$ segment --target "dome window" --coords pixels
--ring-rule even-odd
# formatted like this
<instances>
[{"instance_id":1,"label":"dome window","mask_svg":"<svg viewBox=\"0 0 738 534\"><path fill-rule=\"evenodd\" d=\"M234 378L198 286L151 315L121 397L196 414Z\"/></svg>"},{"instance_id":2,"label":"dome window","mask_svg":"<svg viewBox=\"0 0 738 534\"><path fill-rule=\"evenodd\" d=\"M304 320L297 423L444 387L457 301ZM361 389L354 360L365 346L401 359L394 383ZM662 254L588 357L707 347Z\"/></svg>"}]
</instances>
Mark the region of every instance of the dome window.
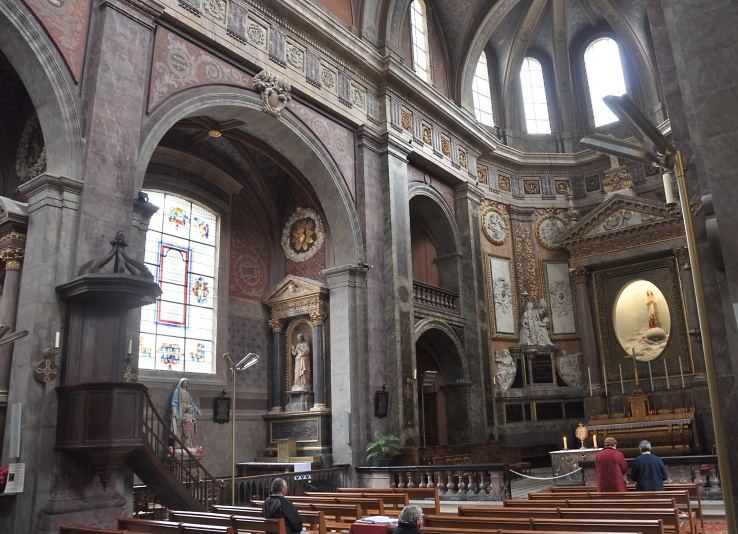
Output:
<instances>
[{"instance_id":1,"label":"dome window","mask_svg":"<svg viewBox=\"0 0 738 534\"><path fill-rule=\"evenodd\" d=\"M487 60L485 52L482 52L477 64L473 79L472 90L475 113L477 120L484 125L492 127L494 123Z\"/></svg>"},{"instance_id":2,"label":"dome window","mask_svg":"<svg viewBox=\"0 0 738 534\"><path fill-rule=\"evenodd\" d=\"M627 93L618 44L614 39L607 37L602 37L589 44L584 53L584 62L590 97L593 118L595 127L603 126L618 121L617 117L613 114L603 101L603 97L609 95L619 96Z\"/></svg>"},{"instance_id":3,"label":"dome window","mask_svg":"<svg viewBox=\"0 0 738 534\"><path fill-rule=\"evenodd\" d=\"M547 100L542 67L541 64L537 59L530 57L526 57L523 62L521 67L520 74L521 88L525 115L526 129L529 134L550 134L551 130L549 117Z\"/></svg>"}]
</instances>

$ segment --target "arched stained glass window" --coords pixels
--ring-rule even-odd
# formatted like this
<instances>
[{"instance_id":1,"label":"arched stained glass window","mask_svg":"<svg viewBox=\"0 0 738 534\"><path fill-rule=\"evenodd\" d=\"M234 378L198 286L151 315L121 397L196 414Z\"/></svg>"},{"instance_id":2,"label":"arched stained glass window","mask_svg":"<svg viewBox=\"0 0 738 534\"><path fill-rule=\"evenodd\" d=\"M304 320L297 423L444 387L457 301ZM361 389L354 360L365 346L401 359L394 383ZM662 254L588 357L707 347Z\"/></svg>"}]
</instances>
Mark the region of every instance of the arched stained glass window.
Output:
<instances>
[{"instance_id":1,"label":"arched stained glass window","mask_svg":"<svg viewBox=\"0 0 738 534\"><path fill-rule=\"evenodd\" d=\"M532 57L526 57L523 61L520 72L520 78L526 125L526 129L529 134L550 134L551 132L543 73L541 63L536 59Z\"/></svg>"},{"instance_id":2,"label":"arched stained glass window","mask_svg":"<svg viewBox=\"0 0 738 534\"><path fill-rule=\"evenodd\" d=\"M472 90L475 113L476 117L479 122L488 126L494 126L494 120L492 106L487 60L484 50L481 54L477 64L473 79Z\"/></svg>"},{"instance_id":3,"label":"arched stained glass window","mask_svg":"<svg viewBox=\"0 0 738 534\"><path fill-rule=\"evenodd\" d=\"M618 120L602 100L604 96L611 95L619 96L626 93L625 81L617 42L608 36L594 40L584 51L584 61L595 127L601 126L612 123Z\"/></svg>"},{"instance_id":4,"label":"arched stained glass window","mask_svg":"<svg viewBox=\"0 0 738 534\"><path fill-rule=\"evenodd\" d=\"M151 202L160 208L151 218L147 233L144 261L162 289L162 293L155 303L142 308L139 347L139 368L182 372L215 373L215 364L213 359L216 322L217 294L217 256L218 218L215 213L181 196L162 192L146 191Z\"/></svg>"},{"instance_id":5,"label":"arched stained glass window","mask_svg":"<svg viewBox=\"0 0 738 534\"><path fill-rule=\"evenodd\" d=\"M411 31L412 51L413 69L416 74L425 81L429 81L429 67L426 7L423 0L413 0L410 10L411 18Z\"/></svg>"}]
</instances>

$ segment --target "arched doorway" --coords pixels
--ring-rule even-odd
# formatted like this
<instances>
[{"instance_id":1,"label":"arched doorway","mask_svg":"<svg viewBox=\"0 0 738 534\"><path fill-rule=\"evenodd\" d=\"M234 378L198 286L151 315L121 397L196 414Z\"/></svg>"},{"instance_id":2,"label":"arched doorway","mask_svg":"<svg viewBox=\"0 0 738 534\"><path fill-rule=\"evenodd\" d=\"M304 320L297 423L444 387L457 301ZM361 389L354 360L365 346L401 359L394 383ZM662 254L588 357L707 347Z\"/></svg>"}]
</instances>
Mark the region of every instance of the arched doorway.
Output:
<instances>
[{"instance_id":1,"label":"arched doorway","mask_svg":"<svg viewBox=\"0 0 738 534\"><path fill-rule=\"evenodd\" d=\"M416 331L417 392L420 416L421 444L426 447L453 445L467 442L468 403L467 398L467 384L465 378L465 368L461 352L461 344L458 337L451 327L439 321L426 320L419 323Z\"/></svg>"}]
</instances>

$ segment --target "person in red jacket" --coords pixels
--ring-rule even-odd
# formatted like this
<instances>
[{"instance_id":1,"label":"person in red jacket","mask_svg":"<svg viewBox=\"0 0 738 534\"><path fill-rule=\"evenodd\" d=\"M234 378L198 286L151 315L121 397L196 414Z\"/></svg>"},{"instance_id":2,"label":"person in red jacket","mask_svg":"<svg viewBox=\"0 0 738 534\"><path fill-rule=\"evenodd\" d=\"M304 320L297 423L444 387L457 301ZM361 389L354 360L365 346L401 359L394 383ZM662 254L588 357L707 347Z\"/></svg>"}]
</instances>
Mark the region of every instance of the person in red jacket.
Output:
<instances>
[{"instance_id":1,"label":"person in red jacket","mask_svg":"<svg viewBox=\"0 0 738 534\"><path fill-rule=\"evenodd\" d=\"M604 439L604 449L596 454L595 461L597 490L601 492L627 492L624 475L628 468L624 455L619 451L617 451L617 440L613 437L609 436Z\"/></svg>"}]
</instances>

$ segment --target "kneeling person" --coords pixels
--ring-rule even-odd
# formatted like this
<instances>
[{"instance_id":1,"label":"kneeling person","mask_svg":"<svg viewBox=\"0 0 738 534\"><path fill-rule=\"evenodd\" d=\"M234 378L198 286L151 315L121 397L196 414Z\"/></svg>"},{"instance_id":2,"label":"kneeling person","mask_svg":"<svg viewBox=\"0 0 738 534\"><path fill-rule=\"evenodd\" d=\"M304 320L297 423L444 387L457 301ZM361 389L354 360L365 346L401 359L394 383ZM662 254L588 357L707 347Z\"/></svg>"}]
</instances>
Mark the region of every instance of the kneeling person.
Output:
<instances>
[{"instance_id":1,"label":"kneeling person","mask_svg":"<svg viewBox=\"0 0 738 534\"><path fill-rule=\"evenodd\" d=\"M285 497L288 492L288 487L286 481L281 478L277 478L272 481L271 488L271 495L264 501L263 508L263 516L266 518L284 518L286 529L289 534L298 534L303 531L303 526L301 518L297 510L290 500Z\"/></svg>"}]
</instances>

